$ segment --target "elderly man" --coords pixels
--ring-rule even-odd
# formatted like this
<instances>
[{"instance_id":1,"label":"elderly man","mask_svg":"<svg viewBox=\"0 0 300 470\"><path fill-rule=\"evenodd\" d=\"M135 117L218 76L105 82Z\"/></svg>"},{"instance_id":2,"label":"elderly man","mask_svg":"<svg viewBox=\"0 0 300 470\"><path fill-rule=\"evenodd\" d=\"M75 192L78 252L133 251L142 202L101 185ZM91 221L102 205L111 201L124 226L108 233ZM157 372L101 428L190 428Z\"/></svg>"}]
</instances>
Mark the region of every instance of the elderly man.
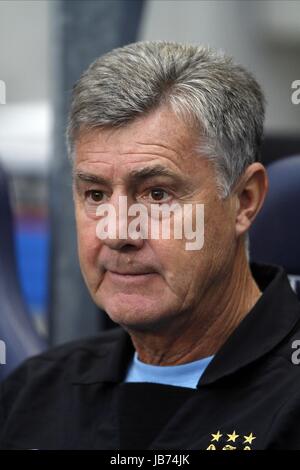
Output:
<instances>
[{"instance_id":1,"label":"elderly man","mask_svg":"<svg viewBox=\"0 0 300 470\"><path fill-rule=\"evenodd\" d=\"M117 49L96 60L82 76L74 88L67 135L69 151L73 167L74 195L80 265L92 299L120 326L92 338L61 346L27 361L1 387L0 443L3 448L72 449L279 449L300 447L300 377L298 368L291 361L293 340L300 337L300 307L283 270L279 267L248 265L247 232L263 203L267 189L266 171L259 158L264 116L264 100L260 87L252 76L229 58L202 47L164 42L141 42ZM185 224L197 228L178 235L179 214ZM161 236L163 220L170 222L169 236ZM144 217L133 220L138 211L129 211L137 203ZM188 247L192 232L201 239ZM156 234L152 232L153 221L159 227Z\"/></svg>"}]
</instances>

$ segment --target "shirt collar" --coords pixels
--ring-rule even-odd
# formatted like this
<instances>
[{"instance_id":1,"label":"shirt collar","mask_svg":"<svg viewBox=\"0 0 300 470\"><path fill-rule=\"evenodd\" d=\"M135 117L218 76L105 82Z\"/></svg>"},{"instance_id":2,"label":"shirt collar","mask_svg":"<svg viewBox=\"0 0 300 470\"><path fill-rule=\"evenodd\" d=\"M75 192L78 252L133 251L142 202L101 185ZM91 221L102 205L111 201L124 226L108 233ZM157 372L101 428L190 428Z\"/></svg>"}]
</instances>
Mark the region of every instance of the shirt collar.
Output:
<instances>
[{"instance_id":1,"label":"shirt collar","mask_svg":"<svg viewBox=\"0 0 300 470\"><path fill-rule=\"evenodd\" d=\"M251 310L234 331L217 353L212 361L208 366L198 383L197 388L214 382L233 373L268 353L274 348L289 334L300 318L300 305L297 298L290 285L284 269L276 266L260 265L252 262L251 267L252 273L259 287L263 294ZM134 355L134 348L129 335L122 328L117 328L105 345L99 345L99 353L95 354L95 360L91 362L88 369L82 374L76 376L72 383L88 384L103 382L113 382L118 383L124 380L128 367Z\"/></svg>"}]
</instances>

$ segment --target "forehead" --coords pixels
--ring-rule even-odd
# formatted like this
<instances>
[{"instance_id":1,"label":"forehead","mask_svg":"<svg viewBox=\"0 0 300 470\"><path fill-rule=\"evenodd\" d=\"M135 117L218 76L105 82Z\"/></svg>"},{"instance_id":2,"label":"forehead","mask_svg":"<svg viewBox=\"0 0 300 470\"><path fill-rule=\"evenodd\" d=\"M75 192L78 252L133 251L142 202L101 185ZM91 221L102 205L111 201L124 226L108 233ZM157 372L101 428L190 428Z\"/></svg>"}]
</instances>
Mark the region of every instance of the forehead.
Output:
<instances>
[{"instance_id":1,"label":"forehead","mask_svg":"<svg viewBox=\"0 0 300 470\"><path fill-rule=\"evenodd\" d=\"M160 163L169 168L186 172L195 172L195 159L199 162L199 155L195 154L199 141L198 136L194 129L185 125L172 111L165 109L160 109L146 116L143 116L120 128L99 128L92 131L87 131L80 134L76 143L76 152L75 167L84 169L88 167L96 169L100 168L106 172L114 171L116 167L125 172L134 166Z\"/></svg>"}]
</instances>

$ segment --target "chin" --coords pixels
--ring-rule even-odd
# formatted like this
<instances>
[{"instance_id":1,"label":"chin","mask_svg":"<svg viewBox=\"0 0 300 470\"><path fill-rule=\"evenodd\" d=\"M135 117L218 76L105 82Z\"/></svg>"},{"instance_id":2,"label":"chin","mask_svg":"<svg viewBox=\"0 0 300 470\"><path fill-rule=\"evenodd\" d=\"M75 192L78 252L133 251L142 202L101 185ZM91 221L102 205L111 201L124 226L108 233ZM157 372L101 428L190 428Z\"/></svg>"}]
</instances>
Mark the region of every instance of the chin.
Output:
<instances>
[{"instance_id":1,"label":"chin","mask_svg":"<svg viewBox=\"0 0 300 470\"><path fill-rule=\"evenodd\" d=\"M158 302L158 299L150 299L143 297L130 295L127 299L118 299L114 298L102 303L104 309L112 321L120 325L126 329L139 330L153 330L158 328L167 321L172 316L169 309L163 307L162 302Z\"/></svg>"}]
</instances>

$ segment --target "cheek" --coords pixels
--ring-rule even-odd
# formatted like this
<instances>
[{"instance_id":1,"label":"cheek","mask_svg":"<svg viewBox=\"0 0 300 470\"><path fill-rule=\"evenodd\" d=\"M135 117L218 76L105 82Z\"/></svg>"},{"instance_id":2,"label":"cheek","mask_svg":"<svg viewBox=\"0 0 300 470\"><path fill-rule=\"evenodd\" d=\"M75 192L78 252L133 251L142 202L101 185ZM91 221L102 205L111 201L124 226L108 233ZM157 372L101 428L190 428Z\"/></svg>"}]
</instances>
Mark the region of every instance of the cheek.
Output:
<instances>
[{"instance_id":1,"label":"cheek","mask_svg":"<svg viewBox=\"0 0 300 470\"><path fill-rule=\"evenodd\" d=\"M223 208L219 206L214 208L210 211L207 211L207 216L205 220L205 232L203 252L204 257L211 265L211 270L220 268L228 262L231 258L235 243L234 216L229 210L223 210Z\"/></svg>"},{"instance_id":2,"label":"cheek","mask_svg":"<svg viewBox=\"0 0 300 470\"><path fill-rule=\"evenodd\" d=\"M153 240L149 239L148 243L151 249L154 258L160 262L161 268L164 273L170 271L175 271L178 264L184 255L184 245L183 240L176 240L172 239L166 240L161 239L159 240Z\"/></svg>"},{"instance_id":3,"label":"cheek","mask_svg":"<svg viewBox=\"0 0 300 470\"><path fill-rule=\"evenodd\" d=\"M187 291L194 276L194 272L195 262L201 252L189 251L185 249L186 240L176 240L150 240L149 243L156 259L159 260L161 268L161 272L165 281L169 288L178 297L183 297Z\"/></svg>"},{"instance_id":4,"label":"cheek","mask_svg":"<svg viewBox=\"0 0 300 470\"><path fill-rule=\"evenodd\" d=\"M94 221L90 221L85 218L81 218L77 217L77 229L78 251L80 263L83 269L87 266L91 267L92 265L96 265L97 258L101 245L101 241L97 238L96 233L96 224Z\"/></svg>"}]
</instances>

